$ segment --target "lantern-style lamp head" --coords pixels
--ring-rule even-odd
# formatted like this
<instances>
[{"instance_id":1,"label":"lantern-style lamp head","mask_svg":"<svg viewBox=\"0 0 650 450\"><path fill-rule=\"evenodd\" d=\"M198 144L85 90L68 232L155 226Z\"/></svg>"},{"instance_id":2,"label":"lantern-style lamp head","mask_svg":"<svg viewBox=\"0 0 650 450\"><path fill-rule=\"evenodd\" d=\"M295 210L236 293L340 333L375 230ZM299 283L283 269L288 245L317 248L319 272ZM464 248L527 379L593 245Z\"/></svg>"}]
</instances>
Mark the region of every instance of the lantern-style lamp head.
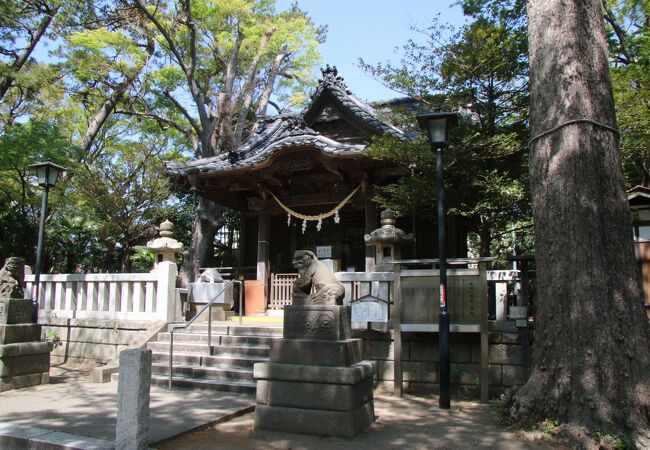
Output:
<instances>
[{"instance_id":1,"label":"lantern-style lamp head","mask_svg":"<svg viewBox=\"0 0 650 450\"><path fill-rule=\"evenodd\" d=\"M49 161L45 162L39 163L28 166L35 169L37 174L39 186L48 188L55 186L56 183L60 174L66 170L64 167L60 166Z\"/></svg>"},{"instance_id":2,"label":"lantern-style lamp head","mask_svg":"<svg viewBox=\"0 0 650 450\"><path fill-rule=\"evenodd\" d=\"M418 114L416 117L419 125L422 130L427 131L430 144L435 148L444 148L448 146L449 133L450 129L458 124L458 118L457 113L443 112L434 112L432 113L428 113Z\"/></svg>"}]
</instances>

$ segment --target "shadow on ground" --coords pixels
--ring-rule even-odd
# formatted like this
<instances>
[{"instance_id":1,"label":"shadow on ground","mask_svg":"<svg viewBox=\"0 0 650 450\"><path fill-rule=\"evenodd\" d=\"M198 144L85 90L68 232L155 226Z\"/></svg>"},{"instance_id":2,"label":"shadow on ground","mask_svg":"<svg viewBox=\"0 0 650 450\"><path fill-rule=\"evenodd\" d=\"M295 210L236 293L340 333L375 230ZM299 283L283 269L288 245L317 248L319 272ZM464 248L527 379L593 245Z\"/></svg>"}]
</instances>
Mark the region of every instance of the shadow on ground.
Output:
<instances>
[{"instance_id":1,"label":"shadow on ground","mask_svg":"<svg viewBox=\"0 0 650 450\"><path fill-rule=\"evenodd\" d=\"M17 429L33 427L112 441L115 439L115 429L117 413L117 382L101 384L88 383L85 371L75 367L58 366L51 369L50 384L3 392L0 396L0 422L10 423ZM254 396L219 392L201 392L178 389L172 391L159 387L152 387L150 406L150 442L156 442L235 413L254 404Z\"/></svg>"},{"instance_id":2,"label":"shadow on ground","mask_svg":"<svg viewBox=\"0 0 650 450\"><path fill-rule=\"evenodd\" d=\"M529 441L520 434L509 430L499 421L498 408L494 405L484 405L466 401L453 403L451 410L445 411L438 409L436 399L407 396L399 398L384 394L375 396L375 411L377 419L372 426L352 439L313 436L253 430L254 412L238 418L197 432L189 433L153 446L159 450L183 449L196 450L217 448L224 449L317 449L321 450L354 448L375 450L383 448L434 449L501 449L508 450L557 448L543 441Z\"/></svg>"}]
</instances>

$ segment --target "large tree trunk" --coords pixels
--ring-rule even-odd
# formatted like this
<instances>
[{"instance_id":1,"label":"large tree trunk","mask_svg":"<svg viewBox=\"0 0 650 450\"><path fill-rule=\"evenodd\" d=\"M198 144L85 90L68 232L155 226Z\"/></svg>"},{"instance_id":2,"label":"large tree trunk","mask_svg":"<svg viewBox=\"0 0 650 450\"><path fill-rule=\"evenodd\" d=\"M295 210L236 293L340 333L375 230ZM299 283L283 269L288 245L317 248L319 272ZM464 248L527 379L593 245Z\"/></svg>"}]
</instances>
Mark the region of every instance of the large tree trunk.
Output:
<instances>
[{"instance_id":1,"label":"large tree trunk","mask_svg":"<svg viewBox=\"0 0 650 450\"><path fill-rule=\"evenodd\" d=\"M531 147L530 162L539 302L532 374L528 382L516 393L510 412L521 423L534 423L548 418L590 429L611 430L650 441L640 436L650 428L650 332L642 301L639 274L634 258L630 214L626 200L617 133L608 127L616 128L614 107L610 83L600 0L528 0L531 88ZM588 119L595 122L566 123L576 119Z\"/></svg>"},{"instance_id":2,"label":"large tree trunk","mask_svg":"<svg viewBox=\"0 0 650 450\"><path fill-rule=\"evenodd\" d=\"M185 286L194 281L199 273L199 268L212 266L214 252L214 238L219 228L222 224L223 212L223 208L219 205L202 197L199 197L191 245L187 254L184 259L181 277L182 284Z\"/></svg>"}]
</instances>

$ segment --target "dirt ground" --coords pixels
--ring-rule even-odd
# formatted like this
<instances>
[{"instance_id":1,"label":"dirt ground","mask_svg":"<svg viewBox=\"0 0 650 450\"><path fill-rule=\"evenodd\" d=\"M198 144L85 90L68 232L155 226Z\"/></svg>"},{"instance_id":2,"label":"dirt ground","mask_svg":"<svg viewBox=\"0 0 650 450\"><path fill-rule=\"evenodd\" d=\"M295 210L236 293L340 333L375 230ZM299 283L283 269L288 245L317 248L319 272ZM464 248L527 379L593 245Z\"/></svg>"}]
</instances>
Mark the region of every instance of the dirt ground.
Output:
<instances>
[{"instance_id":1,"label":"dirt ground","mask_svg":"<svg viewBox=\"0 0 650 450\"><path fill-rule=\"evenodd\" d=\"M541 432L523 433L511 430L501 422L498 405L494 403L487 405L469 401L452 401L452 409L442 411L437 406L437 398L406 396L400 399L388 394L375 394L375 409L376 421L366 430L352 439L336 438L253 430L254 411L202 430L188 433L151 447L161 450L181 449L188 450L215 449L311 449L328 450L353 448L361 450L403 447L409 449L492 449L517 450L534 449L556 449L560 448L545 440Z\"/></svg>"}]
</instances>

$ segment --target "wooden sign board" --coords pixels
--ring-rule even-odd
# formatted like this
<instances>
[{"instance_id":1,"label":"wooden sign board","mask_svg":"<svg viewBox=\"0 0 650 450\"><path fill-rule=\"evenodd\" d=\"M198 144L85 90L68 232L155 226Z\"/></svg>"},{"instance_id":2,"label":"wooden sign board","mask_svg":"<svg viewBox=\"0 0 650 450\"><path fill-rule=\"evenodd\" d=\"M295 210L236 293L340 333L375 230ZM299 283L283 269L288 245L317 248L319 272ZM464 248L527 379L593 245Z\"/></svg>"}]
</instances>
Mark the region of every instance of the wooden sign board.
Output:
<instances>
[{"instance_id":1,"label":"wooden sign board","mask_svg":"<svg viewBox=\"0 0 650 450\"><path fill-rule=\"evenodd\" d=\"M316 255L319 259L326 258L331 258L332 256L332 247L330 246L317 246L316 249Z\"/></svg>"},{"instance_id":2,"label":"wooden sign board","mask_svg":"<svg viewBox=\"0 0 650 450\"><path fill-rule=\"evenodd\" d=\"M388 302L370 295L367 295L351 301L351 322L388 322Z\"/></svg>"},{"instance_id":3,"label":"wooden sign board","mask_svg":"<svg viewBox=\"0 0 650 450\"><path fill-rule=\"evenodd\" d=\"M509 317L512 319L526 319L527 317L527 308L524 306L510 306L509 311Z\"/></svg>"}]
</instances>

